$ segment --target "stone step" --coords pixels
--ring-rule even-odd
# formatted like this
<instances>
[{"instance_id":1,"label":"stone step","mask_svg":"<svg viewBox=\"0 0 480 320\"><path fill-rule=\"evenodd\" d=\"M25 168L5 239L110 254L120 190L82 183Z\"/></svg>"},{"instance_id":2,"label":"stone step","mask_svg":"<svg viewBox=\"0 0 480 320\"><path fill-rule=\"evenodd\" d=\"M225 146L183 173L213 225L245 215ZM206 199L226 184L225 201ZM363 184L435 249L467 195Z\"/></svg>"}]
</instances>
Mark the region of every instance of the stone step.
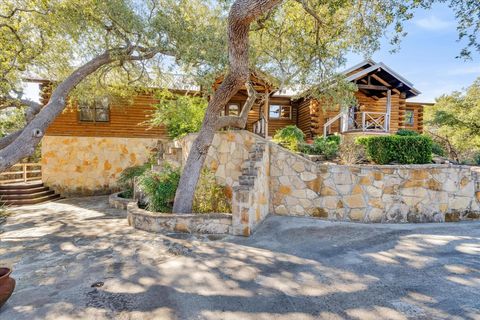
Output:
<instances>
[{"instance_id":1,"label":"stone step","mask_svg":"<svg viewBox=\"0 0 480 320\"><path fill-rule=\"evenodd\" d=\"M242 168L241 170L243 175L256 176L258 175L258 171L257 168L253 167L248 167L246 168Z\"/></svg>"},{"instance_id":2,"label":"stone step","mask_svg":"<svg viewBox=\"0 0 480 320\"><path fill-rule=\"evenodd\" d=\"M239 184L242 185L246 185L253 186L255 181L256 176L251 176L241 175L243 176L239 176Z\"/></svg>"}]
</instances>

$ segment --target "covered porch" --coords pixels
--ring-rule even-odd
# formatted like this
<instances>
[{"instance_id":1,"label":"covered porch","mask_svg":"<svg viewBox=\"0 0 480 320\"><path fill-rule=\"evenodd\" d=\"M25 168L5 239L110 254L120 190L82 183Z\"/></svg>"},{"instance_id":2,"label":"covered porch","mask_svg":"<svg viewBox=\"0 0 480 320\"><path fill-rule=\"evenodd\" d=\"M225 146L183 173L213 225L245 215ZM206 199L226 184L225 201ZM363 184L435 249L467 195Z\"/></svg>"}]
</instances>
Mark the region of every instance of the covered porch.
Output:
<instances>
[{"instance_id":1,"label":"covered porch","mask_svg":"<svg viewBox=\"0 0 480 320\"><path fill-rule=\"evenodd\" d=\"M348 133L377 134L387 134L395 132L405 127L405 113L406 99L418 95L418 91L414 89L412 84L381 63L376 64L367 62L345 71L346 80L351 81L356 84L358 90L355 94L357 101L356 105L341 108L338 113L334 114L328 113L323 125L323 135L326 136L333 133L350 134Z\"/></svg>"}]
</instances>

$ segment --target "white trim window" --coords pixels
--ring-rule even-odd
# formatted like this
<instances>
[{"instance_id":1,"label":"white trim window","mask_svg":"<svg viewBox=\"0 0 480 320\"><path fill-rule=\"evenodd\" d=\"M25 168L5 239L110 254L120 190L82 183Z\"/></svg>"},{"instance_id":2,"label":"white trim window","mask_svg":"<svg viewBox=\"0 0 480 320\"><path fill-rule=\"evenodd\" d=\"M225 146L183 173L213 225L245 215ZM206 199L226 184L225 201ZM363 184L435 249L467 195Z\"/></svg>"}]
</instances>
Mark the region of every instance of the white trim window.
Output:
<instances>
[{"instance_id":1,"label":"white trim window","mask_svg":"<svg viewBox=\"0 0 480 320\"><path fill-rule=\"evenodd\" d=\"M270 105L269 106L269 119L292 119L292 107L288 105L282 105L272 104Z\"/></svg>"}]
</instances>

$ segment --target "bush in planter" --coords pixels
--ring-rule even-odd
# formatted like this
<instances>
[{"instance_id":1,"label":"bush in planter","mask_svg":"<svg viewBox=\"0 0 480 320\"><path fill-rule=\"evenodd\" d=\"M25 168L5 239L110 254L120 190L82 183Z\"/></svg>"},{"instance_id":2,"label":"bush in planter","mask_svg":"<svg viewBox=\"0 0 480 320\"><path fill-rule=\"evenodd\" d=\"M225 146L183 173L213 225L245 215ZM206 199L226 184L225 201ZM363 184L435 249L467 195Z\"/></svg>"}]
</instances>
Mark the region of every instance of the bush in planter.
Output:
<instances>
[{"instance_id":1,"label":"bush in planter","mask_svg":"<svg viewBox=\"0 0 480 320\"><path fill-rule=\"evenodd\" d=\"M175 168L168 164L164 164L164 166L160 172L146 171L139 177L139 187L145 194L148 202L147 207L148 211L163 212L171 212L173 207L173 202L180 178L180 169Z\"/></svg>"},{"instance_id":2,"label":"bush in planter","mask_svg":"<svg viewBox=\"0 0 480 320\"><path fill-rule=\"evenodd\" d=\"M364 146L365 148L368 159L378 164L387 164L391 163L408 164L420 164L431 163L432 159L432 141L429 137L421 135L390 135L388 136L374 136L357 138L356 142Z\"/></svg>"},{"instance_id":3,"label":"bush in planter","mask_svg":"<svg viewBox=\"0 0 480 320\"><path fill-rule=\"evenodd\" d=\"M119 179L116 181L123 192L118 196L125 198L133 198L133 187L134 179L142 175L151 168L151 163L146 163L142 165L129 167L123 170L120 174Z\"/></svg>"},{"instance_id":4,"label":"bush in planter","mask_svg":"<svg viewBox=\"0 0 480 320\"><path fill-rule=\"evenodd\" d=\"M217 183L214 173L211 170L204 168L201 173L200 179L199 179L194 196L193 211L197 213L231 213L231 205L226 188L223 186Z\"/></svg>"},{"instance_id":5,"label":"bush in planter","mask_svg":"<svg viewBox=\"0 0 480 320\"><path fill-rule=\"evenodd\" d=\"M284 147L292 151L298 151L299 146L305 142L305 135L302 130L294 125L290 125L278 130L277 130L273 138L274 141Z\"/></svg>"},{"instance_id":6,"label":"bush in planter","mask_svg":"<svg viewBox=\"0 0 480 320\"><path fill-rule=\"evenodd\" d=\"M316 137L312 144L300 144L298 150L303 153L310 155L323 155L327 159L332 159L337 156L339 149L340 141L340 137L335 135L331 135L326 138L322 137Z\"/></svg>"}]
</instances>

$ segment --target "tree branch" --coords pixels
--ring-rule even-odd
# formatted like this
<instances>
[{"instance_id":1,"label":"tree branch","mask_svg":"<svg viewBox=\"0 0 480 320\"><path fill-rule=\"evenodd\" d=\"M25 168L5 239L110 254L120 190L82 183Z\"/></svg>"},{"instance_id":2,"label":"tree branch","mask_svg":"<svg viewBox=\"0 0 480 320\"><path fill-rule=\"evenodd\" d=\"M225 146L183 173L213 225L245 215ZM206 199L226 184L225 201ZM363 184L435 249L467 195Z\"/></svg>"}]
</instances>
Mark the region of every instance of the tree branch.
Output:
<instances>
[{"instance_id":1,"label":"tree branch","mask_svg":"<svg viewBox=\"0 0 480 320\"><path fill-rule=\"evenodd\" d=\"M226 127L235 127L243 129L246 125L248 117L248 114L258 98L259 94L255 90L253 86L249 81L246 84L248 95L248 97L242 108L241 112L239 116L224 116L219 118L216 125L216 130Z\"/></svg>"},{"instance_id":2,"label":"tree branch","mask_svg":"<svg viewBox=\"0 0 480 320\"><path fill-rule=\"evenodd\" d=\"M102 54L95 57L85 64L78 68L56 87L51 96L49 101L24 128L19 134L12 134L9 139L14 139L8 145L0 150L0 173L13 165L23 158L32 154L44 135L47 128L65 108L68 95L74 87L78 85L82 80L102 67L115 61L122 60L136 60L147 59L162 51L158 48L153 48L145 53L138 55L133 55L137 48L132 46L124 48L120 48L108 50ZM35 111L33 107L29 116L33 115Z\"/></svg>"}]
</instances>

